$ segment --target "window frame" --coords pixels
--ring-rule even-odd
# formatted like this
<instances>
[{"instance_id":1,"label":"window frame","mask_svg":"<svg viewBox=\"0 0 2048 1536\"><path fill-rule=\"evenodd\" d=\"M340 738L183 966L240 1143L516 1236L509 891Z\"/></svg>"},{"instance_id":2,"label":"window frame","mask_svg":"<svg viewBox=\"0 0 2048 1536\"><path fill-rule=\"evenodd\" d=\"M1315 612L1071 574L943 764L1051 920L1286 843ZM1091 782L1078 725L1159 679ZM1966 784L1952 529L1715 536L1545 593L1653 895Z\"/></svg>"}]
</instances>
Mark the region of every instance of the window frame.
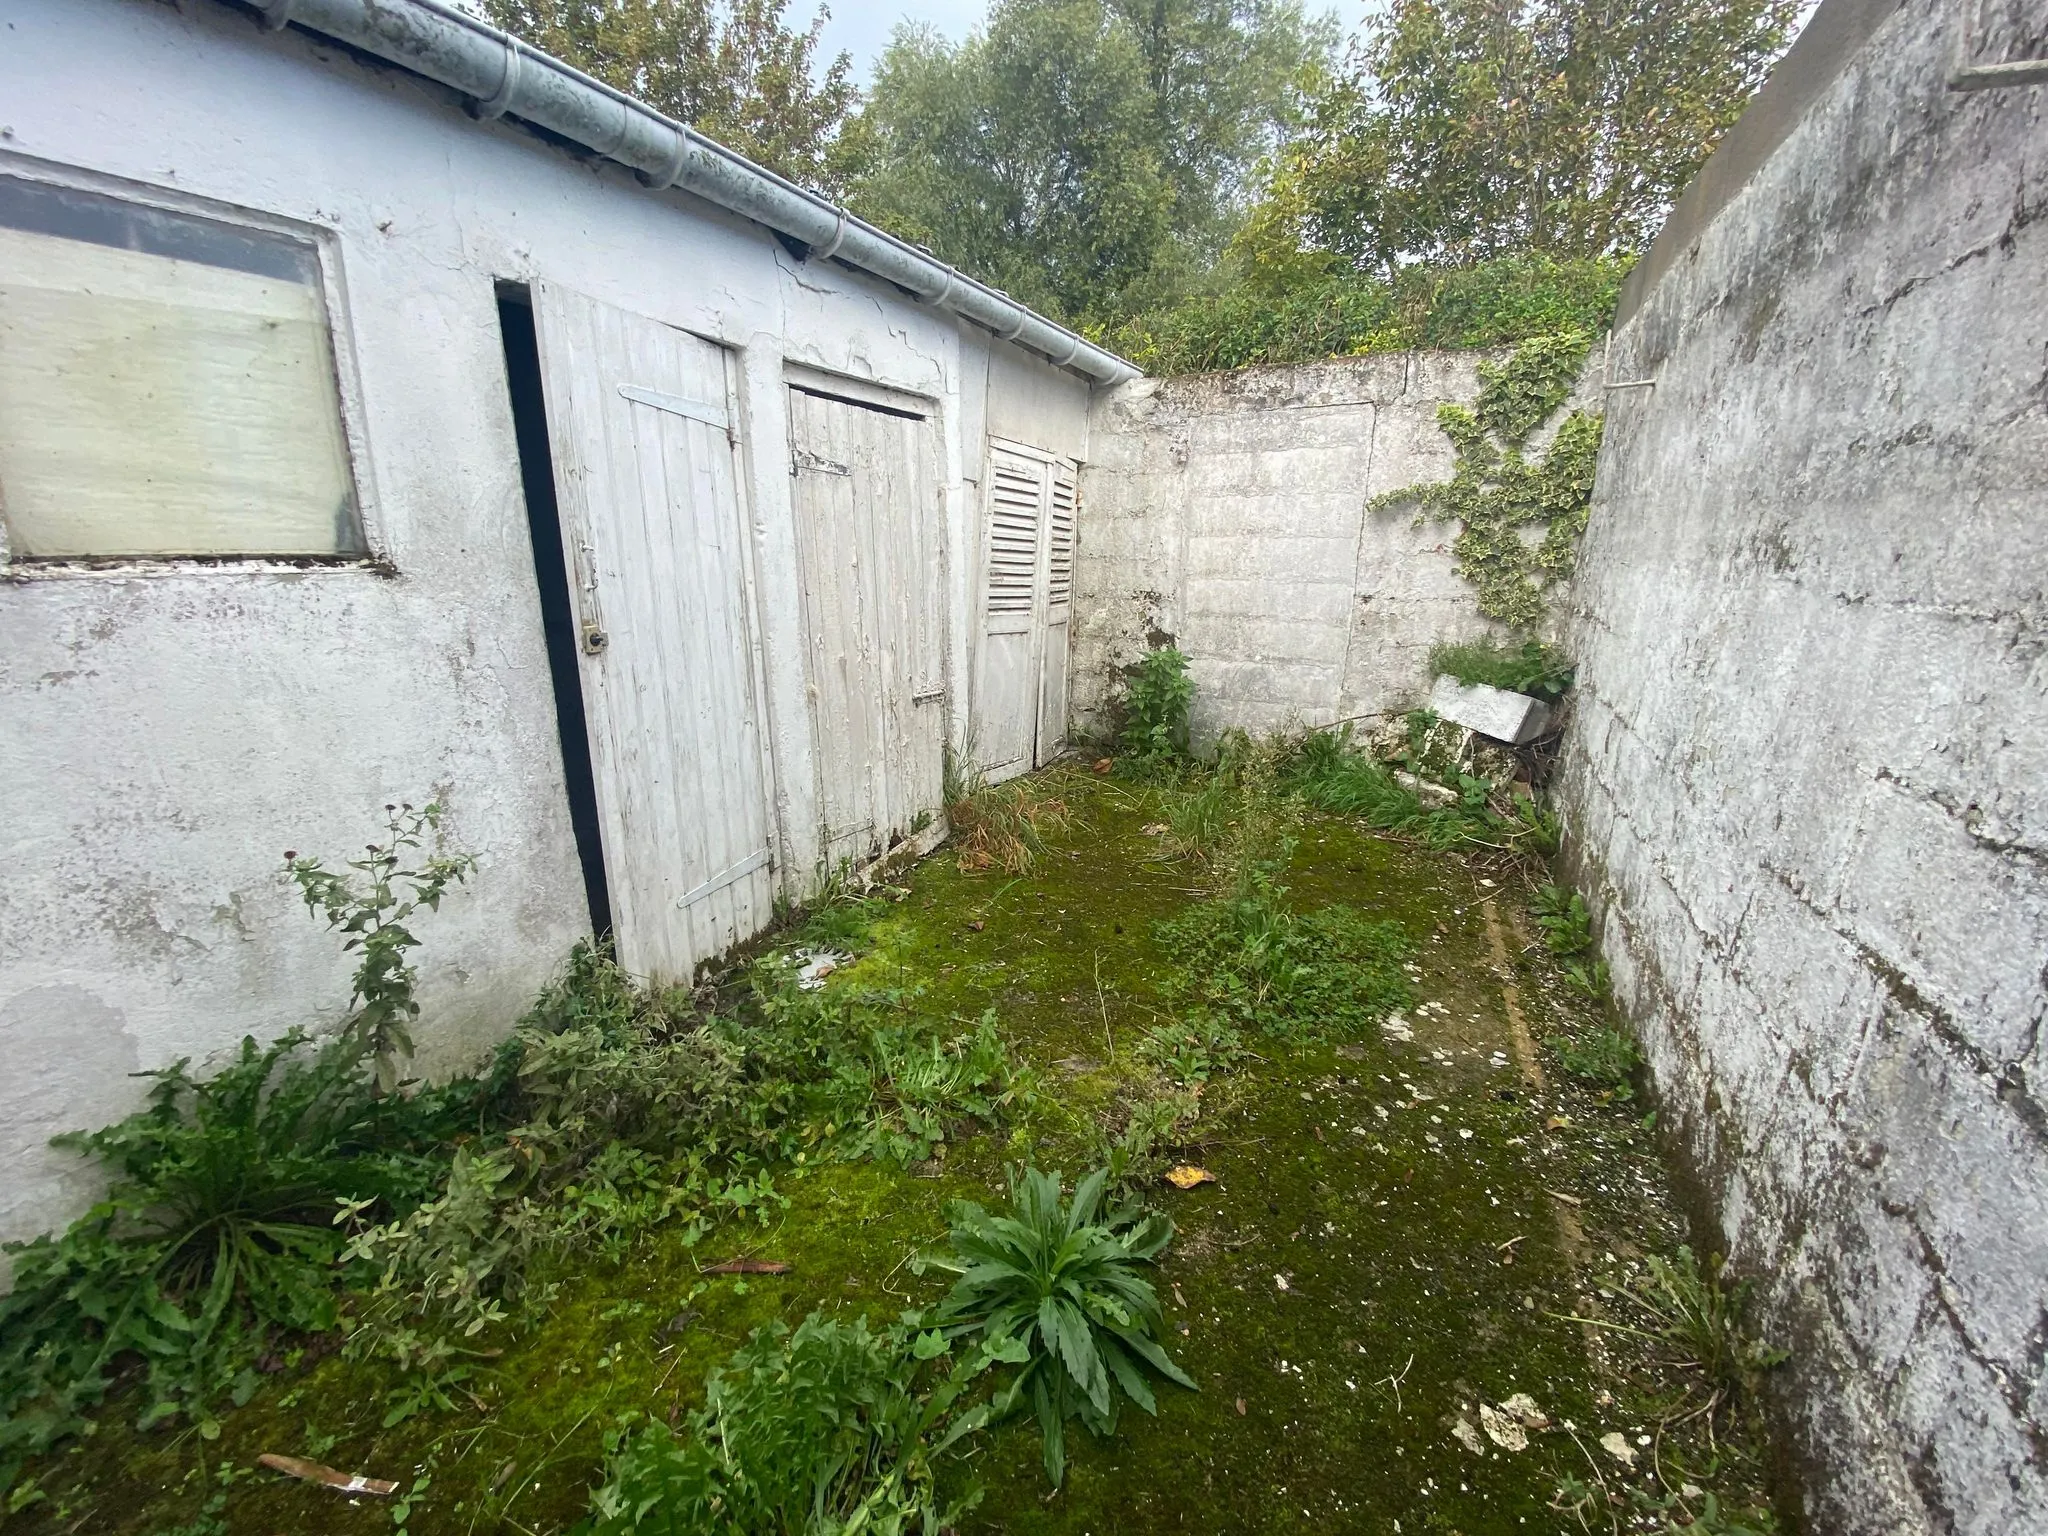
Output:
<instances>
[{"instance_id":1,"label":"window frame","mask_svg":"<svg viewBox=\"0 0 2048 1536\"><path fill-rule=\"evenodd\" d=\"M148 208L299 242L312 251L326 326L347 480L364 550L358 553L275 555L253 554L16 556L11 549L5 521L0 519L0 582L214 573L227 575L363 570L386 576L398 574L386 546L372 477L364 398L356 356L338 231L333 227L0 149L0 176L96 195Z\"/></svg>"}]
</instances>

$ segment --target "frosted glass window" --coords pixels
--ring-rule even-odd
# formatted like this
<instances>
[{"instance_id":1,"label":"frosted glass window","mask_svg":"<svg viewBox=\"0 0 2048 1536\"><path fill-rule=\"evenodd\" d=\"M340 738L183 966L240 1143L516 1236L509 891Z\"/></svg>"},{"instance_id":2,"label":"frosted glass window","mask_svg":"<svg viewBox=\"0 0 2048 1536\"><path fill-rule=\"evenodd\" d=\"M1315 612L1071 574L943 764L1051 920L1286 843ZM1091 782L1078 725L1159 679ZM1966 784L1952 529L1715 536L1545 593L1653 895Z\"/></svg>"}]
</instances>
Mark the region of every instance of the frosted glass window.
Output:
<instances>
[{"instance_id":1,"label":"frosted glass window","mask_svg":"<svg viewBox=\"0 0 2048 1536\"><path fill-rule=\"evenodd\" d=\"M347 556L365 553L351 480L317 254L306 241L0 175L0 509L11 559L242 556Z\"/></svg>"}]
</instances>

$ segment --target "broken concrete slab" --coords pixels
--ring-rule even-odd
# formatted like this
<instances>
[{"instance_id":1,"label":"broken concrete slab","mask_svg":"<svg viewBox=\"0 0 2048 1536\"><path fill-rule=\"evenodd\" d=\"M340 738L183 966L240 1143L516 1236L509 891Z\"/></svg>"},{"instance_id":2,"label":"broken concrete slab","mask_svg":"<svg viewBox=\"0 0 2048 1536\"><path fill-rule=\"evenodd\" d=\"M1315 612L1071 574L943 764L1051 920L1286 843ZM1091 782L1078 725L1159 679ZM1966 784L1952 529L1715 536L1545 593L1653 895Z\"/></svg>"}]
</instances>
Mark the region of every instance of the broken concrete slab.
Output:
<instances>
[{"instance_id":1,"label":"broken concrete slab","mask_svg":"<svg viewBox=\"0 0 2048 1536\"><path fill-rule=\"evenodd\" d=\"M1465 684L1446 674L1436 678L1429 706L1440 717L1492 739L1518 746L1540 735L1549 724L1549 708L1542 700L1482 684Z\"/></svg>"}]
</instances>

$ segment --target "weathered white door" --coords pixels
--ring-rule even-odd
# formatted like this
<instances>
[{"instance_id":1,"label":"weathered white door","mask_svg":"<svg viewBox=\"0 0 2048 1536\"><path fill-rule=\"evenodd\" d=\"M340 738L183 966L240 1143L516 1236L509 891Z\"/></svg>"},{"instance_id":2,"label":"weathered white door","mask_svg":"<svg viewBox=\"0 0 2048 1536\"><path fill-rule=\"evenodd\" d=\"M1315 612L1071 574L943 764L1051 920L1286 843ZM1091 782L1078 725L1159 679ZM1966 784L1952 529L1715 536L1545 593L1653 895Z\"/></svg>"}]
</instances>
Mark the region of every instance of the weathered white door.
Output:
<instances>
[{"instance_id":1,"label":"weathered white door","mask_svg":"<svg viewBox=\"0 0 2048 1536\"><path fill-rule=\"evenodd\" d=\"M1065 748L1068 638L1076 532L1077 466L1011 445L990 444L981 633L974 716L975 752L985 778L996 783L1050 760Z\"/></svg>"},{"instance_id":2,"label":"weathered white door","mask_svg":"<svg viewBox=\"0 0 2048 1536\"><path fill-rule=\"evenodd\" d=\"M921 813L934 818L941 808L946 694L943 653L945 567L929 422L921 416L792 385L789 391L795 507L825 857L829 866L862 863L909 835Z\"/></svg>"},{"instance_id":3,"label":"weathered white door","mask_svg":"<svg viewBox=\"0 0 2048 1536\"><path fill-rule=\"evenodd\" d=\"M1078 479L1075 465L1062 461L1046 465L1048 505L1044 595L1044 621L1038 656L1039 678L1035 762L1042 766L1066 749L1068 650L1077 513Z\"/></svg>"},{"instance_id":4,"label":"weathered white door","mask_svg":"<svg viewBox=\"0 0 2048 1536\"><path fill-rule=\"evenodd\" d=\"M981 637L978 665L973 749L989 782L1010 778L1033 767L1038 710L1037 624L1040 551L1044 506L1042 463L1001 448L990 447Z\"/></svg>"},{"instance_id":5,"label":"weathered white door","mask_svg":"<svg viewBox=\"0 0 2048 1536\"><path fill-rule=\"evenodd\" d=\"M582 685L618 957L627 968L666 981L688 981L696 964L763 928L772 915L771 820L761 735L750 561L739 497L727 356L721 349L682 331L544 283L535 293L536 325L564 541L580 643Z\"/></svg>"}]
</instances>

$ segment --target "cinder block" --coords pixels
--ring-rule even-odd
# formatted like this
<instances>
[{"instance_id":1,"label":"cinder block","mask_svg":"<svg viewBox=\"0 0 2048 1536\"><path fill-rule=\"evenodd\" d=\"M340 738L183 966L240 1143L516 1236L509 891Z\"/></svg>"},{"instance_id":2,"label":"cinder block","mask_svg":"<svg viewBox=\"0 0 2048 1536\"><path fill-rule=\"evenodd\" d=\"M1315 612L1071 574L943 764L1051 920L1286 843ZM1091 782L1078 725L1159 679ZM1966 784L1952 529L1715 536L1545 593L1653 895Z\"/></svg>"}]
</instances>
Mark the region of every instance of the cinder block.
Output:
<instances>
[{"instance_id":1,"label":"cinder block","mask_svg":"<svg viewBox=\"0 0 2048 1536\"><path fill-rule=\"evenodd\" d=\"M1479 684L1465 685L1447 675L1437 677L1429 707L1441 717L1485 736L1517 746L1540 735L1549 721L1548 705L1532 697Z\"/></svg>"}]
</instances>

